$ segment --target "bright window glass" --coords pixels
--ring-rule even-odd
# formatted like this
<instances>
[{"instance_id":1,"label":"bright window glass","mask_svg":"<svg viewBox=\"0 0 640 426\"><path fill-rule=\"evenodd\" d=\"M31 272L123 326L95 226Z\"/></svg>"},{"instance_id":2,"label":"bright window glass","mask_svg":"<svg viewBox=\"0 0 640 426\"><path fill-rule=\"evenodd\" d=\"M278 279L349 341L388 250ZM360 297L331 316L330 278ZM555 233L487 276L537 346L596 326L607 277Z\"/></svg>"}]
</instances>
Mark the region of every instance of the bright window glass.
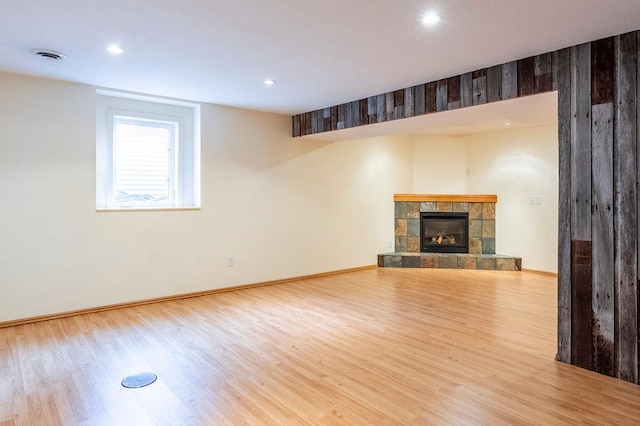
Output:
<instances>
[{"instance_id":1,"label":"bright window glass","mask_svg":"<svg viewBox=\"0 0 640 426\"><path fill-rule=\"evenodd\" d=\"M178 123L172 122L136 119L131 117L114 116L113 120L114 142L113 146L114 170L114 199L116 205L124 207L149 206L175 206L176 185L175 160L175 141L178 130Z\"/></svg>"}]
</instances>

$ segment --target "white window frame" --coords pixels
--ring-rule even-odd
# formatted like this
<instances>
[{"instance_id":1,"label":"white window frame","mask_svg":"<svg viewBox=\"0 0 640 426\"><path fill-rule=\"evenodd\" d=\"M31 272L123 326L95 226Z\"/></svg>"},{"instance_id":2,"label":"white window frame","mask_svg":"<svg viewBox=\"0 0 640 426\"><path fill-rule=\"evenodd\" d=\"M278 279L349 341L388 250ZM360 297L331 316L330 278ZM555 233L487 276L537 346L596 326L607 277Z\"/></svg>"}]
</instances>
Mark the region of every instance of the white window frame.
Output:
<instances>
[{"instance_id":1,"label":"white window frame","mask_svg":"<svg viewBox=\"0 0 640 426\"><path fill-rule=\"evenodd\" d=\"M102 90L98 90L96 108L96 210L101 211L110 211L196 209L200 207L200 105L179 101L162 99L140 95ZM115 198L115 192L114 125L114 117L123 117L148 123L155 122L176 123L177 131L172 153L174 176L172 176L175 192L172 202L150 205L139 205L128 203L118 203Z\"/></svg>"}]
</instances>

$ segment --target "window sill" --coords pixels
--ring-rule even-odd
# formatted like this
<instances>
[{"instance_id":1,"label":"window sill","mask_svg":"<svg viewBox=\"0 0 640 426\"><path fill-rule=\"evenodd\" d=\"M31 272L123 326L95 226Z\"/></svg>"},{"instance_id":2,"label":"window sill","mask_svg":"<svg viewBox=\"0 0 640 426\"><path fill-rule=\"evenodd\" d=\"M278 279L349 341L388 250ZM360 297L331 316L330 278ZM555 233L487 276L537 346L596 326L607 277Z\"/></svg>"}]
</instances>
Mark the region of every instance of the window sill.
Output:
<instances>
[{"instance_id":1,"label":"window sill","mask_svg":"<svg viewBox=\"0 0 640 426\"><path fill-rule=\"evenodd\" d=\"M120 208L96 208L96 212L135 212L158 211L193 211L202 209L198 206L184 206L182 207L142 207Z\"/></svg>"}]
</instances>

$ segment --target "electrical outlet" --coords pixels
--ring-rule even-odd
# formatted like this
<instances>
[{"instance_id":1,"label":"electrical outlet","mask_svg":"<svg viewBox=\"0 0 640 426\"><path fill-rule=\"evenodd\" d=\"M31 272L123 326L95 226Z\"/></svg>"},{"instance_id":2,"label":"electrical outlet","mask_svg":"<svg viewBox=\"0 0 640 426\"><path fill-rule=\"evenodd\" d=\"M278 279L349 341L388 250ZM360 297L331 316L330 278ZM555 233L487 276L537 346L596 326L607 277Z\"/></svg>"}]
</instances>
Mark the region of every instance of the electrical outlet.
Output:
<instances>
[{"instance_id":1,"label":"electrical outlet","mask_svg":"<svg viewBox=\"0 0 640 426\"><path fill-rule=\"evenodd\" d=\"M228 267L234 267L235 265L235 257L229 257L227 263Z\"/></svg>"},{"instance_id":2,"label":"electrical outlet","mask_svg":"<svg viewBox=\"0 0 640 426\"><path fill-rule=\"evenodd\" d=\"M390 248L390 250L393 246L393 242L390 238L388 241L388 248Z\"/></svg>"}]
</instances>

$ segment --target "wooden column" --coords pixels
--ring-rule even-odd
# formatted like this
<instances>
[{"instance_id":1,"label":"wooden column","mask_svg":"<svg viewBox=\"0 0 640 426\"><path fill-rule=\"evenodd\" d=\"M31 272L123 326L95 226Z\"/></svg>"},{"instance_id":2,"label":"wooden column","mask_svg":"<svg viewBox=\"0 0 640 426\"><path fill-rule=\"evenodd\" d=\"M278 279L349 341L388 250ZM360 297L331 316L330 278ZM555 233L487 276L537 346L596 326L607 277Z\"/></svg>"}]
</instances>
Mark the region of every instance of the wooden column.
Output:
<instances>
[{"instance_id":1,"label":"wooden column","mask_svg":"<svg viewBox=\"0 0 640 426\"><path fill-rule=\"evenodd\" d=\"M567 363L571 362L571 259L571 218L572 192L570 186L565 184L559 187L558 280L558 339L557 360ZM554 62L557 66L556 81L557 87L563 87L568 89L558 91L558 107L559 119L558 134L559 156L559 182L571 182L572 159L571 144L572 138L571 89L572 85L571 72L571 49L565 49L554 53Z\"/></svg>"},{"instance_id":2,"label":"wooden column","mask_svg":"<svg viewBox=\"0 0 640 426\"><path fill-rule=\"evenodd\" d=\"M615 38L615 108L613 132L615 136L613 149L614 159L614 179L615 201L614 213L615 229L615 329L615 357L616 376L627 381L637 381L638 367L638 348L637 344L638 328L637 296L638 258L638 205L636 184L638 175L637 112L638 44L636 32Z\"/></svg>"}]
</instances>

